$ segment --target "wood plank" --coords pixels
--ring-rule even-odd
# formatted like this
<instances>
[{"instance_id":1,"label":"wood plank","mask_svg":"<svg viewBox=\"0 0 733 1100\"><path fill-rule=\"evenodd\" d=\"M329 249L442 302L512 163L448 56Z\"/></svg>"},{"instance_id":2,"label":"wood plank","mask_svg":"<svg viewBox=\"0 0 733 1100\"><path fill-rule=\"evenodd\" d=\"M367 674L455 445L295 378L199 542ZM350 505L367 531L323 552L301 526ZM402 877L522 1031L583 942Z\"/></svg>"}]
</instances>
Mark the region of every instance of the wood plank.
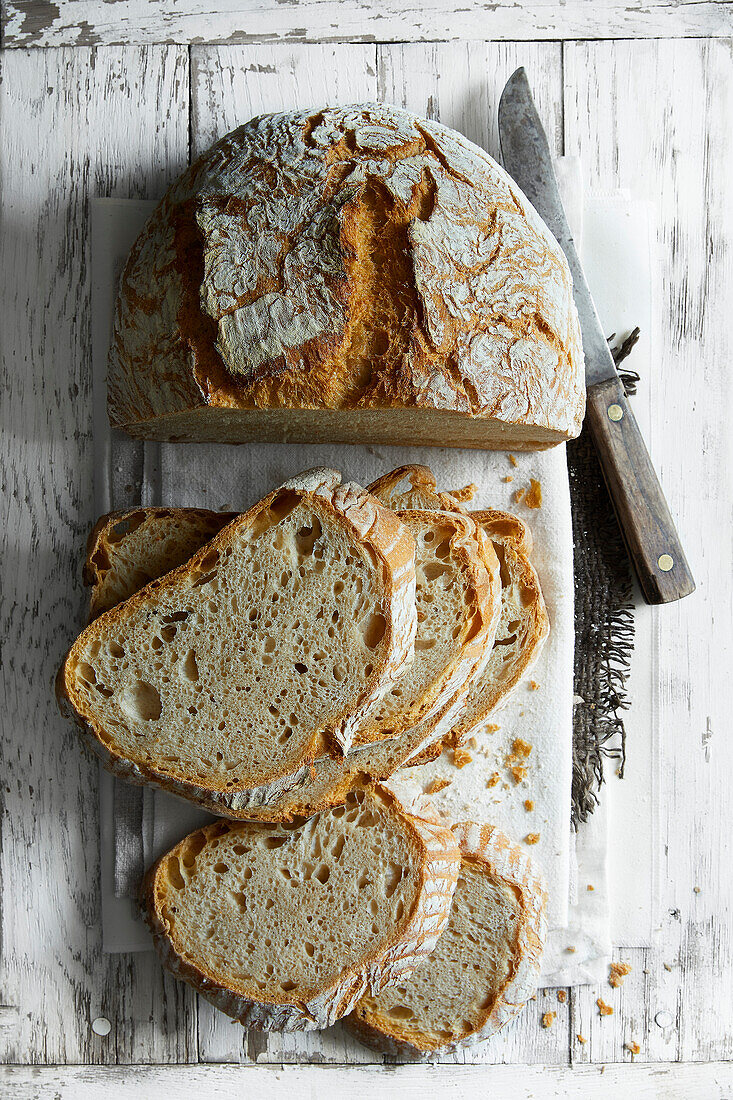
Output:
<instances>
[{"instance_id":1,"label":"wood plank","mask_svg":"<svg viewBox=\"0 0 733 1100\"><path fill-rule=\"evenodd\" d=\"M0 1035L0 1061L185 1060L195 1055L195 1001L191 994L150 966L148 958L101 955L97 763L82 753L75 731L59 717L53 697L53 675L86 611L81 582L81 553L94 516L92 424L89 197L95 194L125 196L159 193L187 160L188 57L186 49L153 47L94 51L87 49L4 53L0 94L5 129L0 161L3 180L2 309L4 392L1 446L8 507L2 534L4 558L2 632L8 658L4 702L1 713L3 754L9 778L3 785L1 872L3 884L1 997L8 1009ZM93 1035L90 1022L102 1014L114 1024L106 1040Z\"/></svg>"},{"instance_id":2,"label":"wood plank","mask_svg":"<svg viewBox=\"0 0 733 1100\"><path fill-rule=\"evenodd\" d=\"M561 47L556 44L509 45L478 43L445 43L371 47L359 46L328 46L194 47L192 51L192 152L197 155L223 133L258 113L298 106L379 98L396 103L455 126L480 144L497 153L496 104L506 78L520 62L527 64L539 101L558 143L561 139ZM381 1058L352 1041L339 1026L322 1034L247 1036L204 1002L200 1003L199 1048L202 1061L325 1062L382 1062ZM559 1008L553 992L531 1007L518 1022L491 1042L447 1059L451 1062L484 1061L568 1062L568 1014L560 1013L553 1029L540 1027L542 1011ZM212 499L210 487L192 477L189 447L181 463L180 448L162 446L163 503L198 502L191 494L201 493L200 503L215 507L227 502ZM222 460L222 448L196 447L196 469L206 471Z\"/></svg>"},{"instance_id":3,"label":"wood plank","mask_svg":"<svg viewBox=\"0 0 733 1100\"><path fill-rule=\"evenodd\" d=\"M203 0L116 0L101 5L93 0L8 0L5 6L5 45L13 47L167 42L172 43L250 44L278 41L349 41L380 42L456 40L513 41L641 37L726 36L732 32L733 16L729 0L566 0L562 5L550 0L525 0L519 13L515 0L426 0L404 3L400 0L300 0L286 4L278 0L219 0L211 5Z\"/></svg>"},{"instance_id":4,"label":"wood plank","mask_svg":"<svg viewBox=\"0 0 733 1100\"><path fill-rule=\"evenodd\" d=\"M58 1100L97 1100L102 1095L125 1096L126 1100L198 1100L201 1096L232 1100L251 1095L260 1100L281 1100L286 1097L318 1096L320 1100L393 1100L397 1094L404 1100L423 1100L426 1095L442 1100L484 1100L486 1096L508 1097L518 1100L594 1100L603 1098L634 1096L635 1100L729 1100L733 1083L733 1065L719 1062L710 1064L686 1064L561 1067L437 1067L430 1065L402 1067L397 1079L393 1070L367 1067L243 1067L238 1065L98 1068L82 1067L0 1068L0 1082L16 1100L35 1100L52 1095Z\"/></svg>"},{"instance_id":5,"label":"wood plank","mask_svg":"<svg viewBox=\"0 0 733 1100\"><path fill-rule=\"evenodd\" d=\"M565 149L581 156L592 188L624 187L655 202L659 220L652 361L636 364L643 377L635 407L696 577L698 592L672 607L637 609L637 650L652 672L647 683L635 682L634 710L650 716L649 727L635 732L651 738L658 762L654 783L661 814L659 943L617 991L580 990L577 997L577 1028L589 1037L592 1059L628 1059L623 1047L631 1032L648 1060L726 1058L733 1052L733 1023L730 849L733 817L727 781L733 766L733 744L727 734L733 700L730 672L733 649L731 562L732 434L722 418L733 398L729 365L733 349L728 321L732 263L733 216L727 192L733 169L733 63L730 42L569 43L565 48ZM614 1017L599 1018L595 1000L600 995L615 1008Z\"/></svg>"},{"instance_id":6,"label":"wood plank","mask_svg":"<svg viewBox=\"0 0 733 1100\"><path fill-rule=\"evenodd\" d=\"M193 47L191 55L192 104L191 121L192 155L197 156L217 138L257 114L309 105L374 100L376 96L376 63L374 45L265 45L261 46ZM246 1033L202 999L199 1004L199 1054L202 1061L331 1062L372 1062L382 1060L346 1035L340 1026L323 1033L272 1034ZM201 503L206 504L208 485L192 486L178 459L176 446L161 445L162 502L195 501L191 494L201 490ZM222 459L222 448L202 444L196 448L198 469L211 472Z\"/></svg>"}]
</instances>

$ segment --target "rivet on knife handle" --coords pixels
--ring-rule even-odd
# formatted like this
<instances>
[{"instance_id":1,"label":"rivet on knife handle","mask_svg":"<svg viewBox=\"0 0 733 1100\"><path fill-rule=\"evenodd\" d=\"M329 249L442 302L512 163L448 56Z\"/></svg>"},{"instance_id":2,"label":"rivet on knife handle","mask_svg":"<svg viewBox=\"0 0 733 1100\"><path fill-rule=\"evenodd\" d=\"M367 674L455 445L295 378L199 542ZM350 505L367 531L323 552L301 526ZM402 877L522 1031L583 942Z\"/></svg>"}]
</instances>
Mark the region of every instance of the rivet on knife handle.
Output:
<instances>
[{"instance_id":1,"label":"rivet on knife handle","mask_svg":"<svg viewBox=\"0 0 733 1100\"><path fill-rule=\"evenodd\" d=\"M660 604L680 599L694 591L695 585L655 471L620 380L616 377L588 386L586 426L591 431L610 496L645 598L650 604Z\"/></svg>"}]
</instances>

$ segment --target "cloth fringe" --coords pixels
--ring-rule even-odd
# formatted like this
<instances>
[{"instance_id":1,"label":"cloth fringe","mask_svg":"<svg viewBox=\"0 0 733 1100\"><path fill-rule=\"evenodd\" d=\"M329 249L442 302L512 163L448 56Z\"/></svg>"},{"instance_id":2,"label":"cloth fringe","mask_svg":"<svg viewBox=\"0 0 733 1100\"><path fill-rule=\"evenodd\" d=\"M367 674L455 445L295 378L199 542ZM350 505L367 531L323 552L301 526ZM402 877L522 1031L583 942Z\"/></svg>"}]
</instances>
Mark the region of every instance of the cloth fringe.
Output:
<instances>
[{"instance_id":1,"label":"cloth fringe","mask_svg":"<svg viewBox=\"0 0 733 1100\"><path fill-rule=\"evenodd\" d=\"M635 634L631 566L592 442L587 431L567 447L574 536L575 630L576 634L574 676L575 704L573 727L572 824L576 828L594 811L604 779L603 757L618 760L618 775L624 776L626 734L622 715L629 705L626 689ZM635 329L613 353L618 366L628 355L637 341L639 329ZM634 393L640 376L628 369L620 373L627 394Z\"/></svg>"}]
</instances>

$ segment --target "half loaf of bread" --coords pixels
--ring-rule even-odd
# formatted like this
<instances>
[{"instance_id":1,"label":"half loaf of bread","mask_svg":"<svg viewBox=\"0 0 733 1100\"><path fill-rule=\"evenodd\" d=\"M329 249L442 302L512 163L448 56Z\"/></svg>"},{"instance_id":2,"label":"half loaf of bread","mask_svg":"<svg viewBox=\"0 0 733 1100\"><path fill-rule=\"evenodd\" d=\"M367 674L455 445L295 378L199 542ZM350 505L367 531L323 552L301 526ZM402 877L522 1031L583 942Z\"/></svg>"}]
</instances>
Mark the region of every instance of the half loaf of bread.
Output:
<instances>
[{"instance_id":1,"label":"half loaf of bread","mask_svg":"<svg viewBox=\"0 0 733 1100\"><path fill-rule=\"evenodd\" d=\"M412 661L416 626L414 541L396 516L354 484L341 484L338 472L320 469L293 478L222 530L187 562L96 619L73 645L56 682L61 704L81 725L108 766L125 778L155 783L226 815L248 817L248 808L269 807L307 775L315 756L342 753L337 742L347 742Z\"/></svg>"},{"instance_id":2,"label":"half loaf of bread","mask_svg":"<svg viewBox=\"0 0 733 1100\"><path fill-rule=\"evenodd\" d=\"M432 952L447 922L460 864L460 853L450 828L412 816L389 792L375 784L350 791L345 804L289 825L218 822L186 837L151 868L143 882L142 901L158 952L167 968L190 984L217 1007L249 1028L307 1030L328 1027L348 1012L365 992L376 995L387 985L404 981L416 965Z\"/></svg>"},{"instance_id":3,"label":"half loaf of bread","mask_svg":"<svg viewBox=\"0 0 733 1100\"><path fill-rule=\"evenodd\" d=\"M546 893L542 881L524 851L493 827L465 823L453 826L461 851L461 867L448 925L431 957L420 964L408 979L377 992L365 995L345 1022L360 1040L393 1056L424 1055L454 1050L492 1035L520 1011L537 987L546 932Z\"/></svg>"},{"instance_id":4,"label":"half loaf of bread","mask_svg":"<svg viewBox=\"0 0 733 1100\"><path fill-rule=\"evenodd\" d=\"M109 363L109 412L112 423L138 437L186 441L246 442L252 440L416 443L481 448L543 448L579 434L584 408L584 365L570 273L563 252L511 178L480 148L444 126L389 105L371 103L261 116L230 133L199 158L169 190L135 243L122 276Z\"/></svg>"}]
</instances>

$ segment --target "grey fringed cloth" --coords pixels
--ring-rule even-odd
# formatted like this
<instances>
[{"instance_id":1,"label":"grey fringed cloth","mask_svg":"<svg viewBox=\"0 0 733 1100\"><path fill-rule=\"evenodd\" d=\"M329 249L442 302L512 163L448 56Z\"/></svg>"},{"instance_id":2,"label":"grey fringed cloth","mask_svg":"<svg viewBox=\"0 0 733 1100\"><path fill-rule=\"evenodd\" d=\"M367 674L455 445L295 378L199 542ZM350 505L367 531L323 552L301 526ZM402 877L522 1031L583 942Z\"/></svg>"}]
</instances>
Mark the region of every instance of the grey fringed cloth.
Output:
<instances>
[{"instance_id":1,"label":"grey fringed cloth","mask_svg":"<svg viewBox=\"0 0 733 1100\"><path fill-rule=\"evenodd\" d=\"M622 713L629 706L625 688L634 641L634 625L630 563L589 433L585 429L579 438L567 447L574 543L575 633L574 691L580 702L574 707L573 738L572 825L585 821L598 803L598 792L603 782L603 756L620 759L620 774L624 774L625 732ZM617 365L627 358L639 337L637 328L612 352ZM634 394L639 375L630 371L619 372L628 395ZM612 345L615 334L608 339Z\"/></svg>"}]
</instances>

